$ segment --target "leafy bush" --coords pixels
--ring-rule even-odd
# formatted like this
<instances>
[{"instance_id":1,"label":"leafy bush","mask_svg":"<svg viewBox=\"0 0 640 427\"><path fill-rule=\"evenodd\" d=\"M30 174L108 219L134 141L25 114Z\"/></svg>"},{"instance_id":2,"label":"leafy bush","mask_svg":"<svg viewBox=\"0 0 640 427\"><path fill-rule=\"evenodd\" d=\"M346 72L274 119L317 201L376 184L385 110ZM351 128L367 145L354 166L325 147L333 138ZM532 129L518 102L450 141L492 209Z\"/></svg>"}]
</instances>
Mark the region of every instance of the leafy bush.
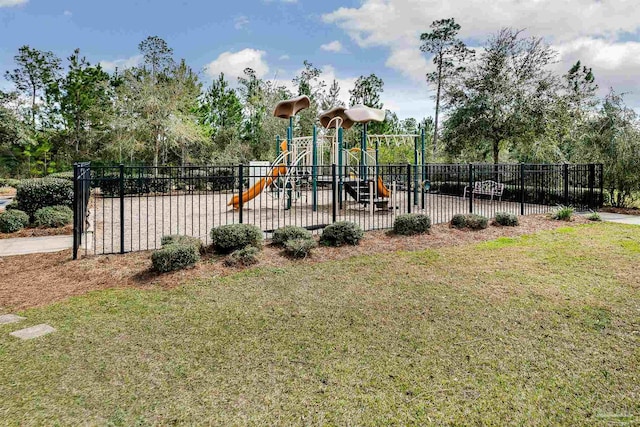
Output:
<instances>
[{"instance_id":1,"label":"leafy bush","mask_svg":"<svg viewBox=\"0 0 640 427\"><path fill-rule=\"evenodd\" d=\"M395 220L393 226L393 233L400 235L413 235L427 233L431 227L431 220L429 216L424 214L404 214L398 216Z\"/></svg>"},{"instance_id":2,"label":"leafy bush","mask_svg":"<svg viewBox=\"0 0 640 427\"><path fill-rule=\"evenodd\" d=\"M194 244L173 243L164 246L160 249L153 252L151 258L154 270L161 272L166 272L180 270L194 265L199 261L200 257L199 251Z\"/></svg>"},{"instance_id":3,"label":"leafy bush","mask_svg":"<svg viewBox=\"0 0 640 427\"><path fill-rule=\"evenodd\" d=\"M197 249L199 253L202 253L204 249L204 246L202 242L199 238L183 235L168 235L162 237L161 241L161 245L164 246L174 244L182 244L193 245Z\"/></svg>"},{"instance_id":4,"label":"leafy bush","mask_svg":"<svg viewBox=\"0 0 640 427\"><path fill-rule=\"evenodd\" d=\"M495 223L502 226L518 226L519 224L519 220L517 216L513 214L504 212L498 212L495 216Z\"/></svg>"},{"instance_id":5,"label":"leafy bush","mask_svg":"<svg viewBox=\"0 0 640 427\"><path fill-rule=\"evenodd\" d=\"M596 212L594 212L587 216L587 218L589 221L598 222L602 221L602 219L600 215Z\"/></svg>"},{"instance_id":6,"label":"leafy bush","mask_svg":"<svg viewBox=\"0 0 640 427\"><path fill-rule=\"evenodd\" d=\"M259 248L262 242L263 238L261 229L254 225L242 224L231 224L217 227L212 229L210 233L213 248L220 253L229 253L233 251L245 248L247 246L252 246Z\"/></svg>"},{"instance_id":7,"label":"leafy bush","mask_svg":"<svg viewBox=\"0 0 640 427\"><path fill-rule=\"evenodd\" d=\"M466 228L468 229L475 230L486 229L488 226L488 218L480 215L474 214L456 214L452 219L450 225L455 228L462 229Z\"/></svg>"},{"instance_id":8,"label":"leafy bush","mask_svg":"<svg viewBox=\"0 0 640 427\"><path fill-rule=\"evenodd\" d=\"M254 246L247 246L247 247L233 251L224 261L225 265L232 267L241 265L244 266L249 266L257 263L258 261L257 256L259 252L258 248Z\"/></svg>"},{"instance_id":9,"label":"leafy bush","mask_svg":"<svg viewBox=\"0 0 640 427\"><path fill-rule=\"evenodd\" d=\"M40 227L55 228L59 228L71 223L73 220L73 212L68 206L49 206L37 210L34 215L34 222L36 226Z\"/></svg>"},{"instance_id":10,"label":"leafy bush","mask_svg":"<svg viewBox=\"0 0 640 427\"><path fill-rule=\"evenodd\" d=\"M364 232L357 224L346 221L340 221L329 225L324 229L320 239L320 243L325 246L341 246L346 244L357 245L364 236Z\"/></svg>"},{"instance_id":11,"label":"leafy bush","mask_svg":"<svg viewBox=\"0 0 640 427\"><path fill-rule=\"evenodd\" d=\"M0 187L10 187L15 188L19 185L21 181L16 179L6 178L0 178Z\"/></svg>"},{"instance_id":12,"label":"leafy bush","mask_svg":"<svg viewBox=\"0 0 640 427\"><path fill-rule=\"evenodd\" d=\"M7 211L12 210L19 210L18 202L17 199L14 198L10 203L5 206L5 210Z\"/></svg>"},{"instance_id":13,"label":"leafy bush","mask_svg":"<svg viewBox=\"0 0 640 427\"><path fill-rule=\"evenodd\" d=\"M301 227L291 226L286 226L274 231L272 239L272 243L277 246L284 246L287 241L295 239L311 239L312 237L311 232Z\"/></svg>"},{"instance_id":14,"label":"leafy bush","mask_svg":"<svg viewBox=\"0 0 640 427\"><path fill-rule=\"evenodd\" d=\"M38 210L44 207L53 206L63 206L72 207L73 201L73 183L67 180L58 178L42 178L40 179L30 179L22 181L17 187L16 197L18 201L19 208L31 216Z\"/></svg>"},{"instance_id":15,"label":"leafy bush","mask_svg":"<svg viewBox=\"0 0 640 427\"><path fill-rule=\"evenodd\" d=\"M47 178L56 178L65 179L71 181L73 181L74 176L73 175L73 171L66 171L62 172L58 172L54 173L48 175Z\"/></svg>"},{"instance_id":16,"label":"leafy bush","mask_svg":"<svg viewBox=\"0 0 640 427\"><path fill-rule=\"evenodd\" d=\"M309 238L298 238L287 240L284 244L284 249L286 254L291 257L296 258L305 258L310 255L312 249L318 246L316 242L313 238L307 237Z\"/></svg>"},{"instance_id":17,"label":"leafy bush","mask_svg":"<svg viewBox=\"0 0 640 427\"><path fill-rule=\"evenodd\" d=\"M133 195L153 193L164 193L169 192L171 180L168 176L160 175L155 176L125 176L123 186L124 195ZM109 173L94 179L93 185L100 188L103 196L110 197L116 197L120 195L120 179L118 174Z\"/></svg>"},{"instance_id":18,"label":"leafy bush","mask_svg":"<svg viewBox=\"0 0 640 427\"><path fill-rule=\"evenodd\" d=\"M29 224L29 218L28 214L22 211L18 210L11 210L0 213L0 232L7 233L11 233L16 232L22 229Z\"/></svg>"},{"instance_id":19,"label":"leafy bush","mask_svg":"<svg viewBox=\"0 0 640 427\"><path fill-rule=\"evenodd\" d=\"M570 221L572 217L574 212L573 208L564 206L560 206L552 215L552 218L556 220Z\"/></svg>"}]
</instances>

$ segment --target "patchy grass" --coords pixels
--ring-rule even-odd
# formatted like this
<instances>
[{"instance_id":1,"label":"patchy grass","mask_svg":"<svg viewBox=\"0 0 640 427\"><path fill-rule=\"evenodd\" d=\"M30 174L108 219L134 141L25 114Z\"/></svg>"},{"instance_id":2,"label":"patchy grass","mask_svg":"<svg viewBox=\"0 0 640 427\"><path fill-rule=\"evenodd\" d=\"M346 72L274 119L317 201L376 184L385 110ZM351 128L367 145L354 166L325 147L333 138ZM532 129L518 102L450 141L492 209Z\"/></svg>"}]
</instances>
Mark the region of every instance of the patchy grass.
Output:
<instances>
[{"instance_id":1,"label":"patchy grass","mask_svg":"<svg viewBox=\"0 0 640 427\"><path fill-rule=\"evenodd\" d=\"M342 261L255 268L221 278L205 279L170 290L119 289L95 292L60 303L19 313L29 318L21 327L47 322L59 330L46 338L22 343L7 335L15 326L0 326L0 416L6 424L87 424L348 425L503 424L566 425L637 423L640 415L640 290L639 253L625 248L623 242L640 240L640 228L611 223L574 227L575 232L544 232L532 236L421 251L359 256Z\"/></svg>"}]
</instances>

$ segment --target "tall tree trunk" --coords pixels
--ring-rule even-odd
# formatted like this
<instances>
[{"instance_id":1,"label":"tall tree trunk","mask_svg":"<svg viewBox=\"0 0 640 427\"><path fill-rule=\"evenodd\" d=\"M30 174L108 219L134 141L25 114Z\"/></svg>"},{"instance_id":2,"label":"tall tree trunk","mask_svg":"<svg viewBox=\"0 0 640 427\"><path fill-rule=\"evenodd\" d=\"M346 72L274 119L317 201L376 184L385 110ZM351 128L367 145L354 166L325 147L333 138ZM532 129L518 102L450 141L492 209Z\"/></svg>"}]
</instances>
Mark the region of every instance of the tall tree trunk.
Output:
<instances>
[{"instance_id":1,"label":"tall tree trunk","mask_svg":"<svg viewBox=\"0 0 640 427\"><path fill-rule=\"evenodd\" d=\"M32 99L31 118L32 130L35 130L35 115L36 101L37 91L35 85L33 87L32 95Z\"/></svg>"},{"instance_id":2,"label":"tall tree trunk","mask_svg":"<svg viewBox=\"0 0 640 427\"><path fill-rule=\"evenodd\" d=\"M439 117L439 108L441 92L442 76L442 56L441 54L438 63L438 80L436 97L435 116L434 124L433 147L433 160L434 162L436 157L437 151L438 131Z\"/></svg>"},{"instance_id":3,"label":"tall tree trunk","mask_svg":"<svg viewBox=\"0 0 640 427\"><path fill-rule=\"evenodd\" d=\"M499 162L499 140L495 140L494 142L493 140L493 160L494 164L498 164Z\"/></svg>"}]
</instances>

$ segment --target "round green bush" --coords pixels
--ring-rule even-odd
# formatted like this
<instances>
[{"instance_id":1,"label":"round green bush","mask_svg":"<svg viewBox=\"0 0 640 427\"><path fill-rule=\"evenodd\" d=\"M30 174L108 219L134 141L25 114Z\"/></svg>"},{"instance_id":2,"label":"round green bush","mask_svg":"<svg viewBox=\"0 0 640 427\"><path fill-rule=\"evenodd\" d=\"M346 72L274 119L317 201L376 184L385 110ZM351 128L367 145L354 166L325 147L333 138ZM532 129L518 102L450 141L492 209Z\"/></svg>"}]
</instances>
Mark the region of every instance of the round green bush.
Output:
<instances>
[{"instance_id":1,"label":"round green bush","mask_svg":"<svg viewBox=\"0 0 640 427\"><path fill-rule=\"evenodd\" d=\"M320 239L320 244L327 246L340 246L348 244L353 245L357 245L364 236L363 230L355 223L346 221L340 221L329 225L324 229Z\"/></svg>"},{"instance_id":2,"label":"round green bush","mask_svg":"<svg viewBox=\"0 0 640 427\"><path fill-rule=\"evenodd\" d=\"M495 216L495 223L502 226L518 226L519 224L519 220L517 216L513 214L504 212L498 212Z\"/></svg>"},{"instance_id":3,"label":"round green bush","mask_svg":"<svg viewBox=\"0 0 640 427\"><path fill-rule=\"evenodd\" d=\"M281 228L274 231L272 238L272 243L277 246L284 246L287 241L295 239L311 239L312 237L311 232L304 228L295 226L286 226Z\"/></svg>"},{"instance_id":4,"label":"round green bush","mask_svg":"<svg viewBox=\"0 0 640 427\"><path fill-rule=\"evenodd\" d=\"M73 211L69 208L65 206L49 206L37 210L34 215L34 222L37 227L57 228L64 227L64 226L73 222Z\"/></svg>"},{"instance_id":5,"label":"round green bush","mask_svg":"<svg viewBox=\"0 0 640 427\"><path fill-rule=\"evenodd\" d=\"M287 241L284 243L284 247L285 253L289 256L293 258L305 258L310 255L312 249L318 246L313 238L296 238Z\"/></svg>"},{"instance_id":6,"label":"round green bush","mask_svg":"<svg viewBox=\"0 0 640 427\"><path fill-rule=\"evenodd\" d=\"M194 244L174 243L173 244L169 244L153 252L151 258L154 270L162 273L172 271L180 270L194 265L200 260L200 255L198 250Z\"/></svg>"},{"instance_id":7,"label":"round green bush","mask_svg":"<svg viewBox=\"0 0 640 427\"><path fill-rule=\"evenodd\" d=\"M400 235L407 235L405 236L427 233L431 227L431 220L429 216L425 214L401 214L395 220L393 226L393 233Z\"/></svg>"},{"instance_id":8,"label":"round green bush","mask_svg":"<svg viewBox=\"0 0 640 427\"><path fill-rule=\"evenodd\" d=\"M220 253L228 253L250 246L260 248L263 238L263 234L260 228L254 225L242 224L231 224L213 228L210 233L213 248Z\"/></svg>"},{"instance_id":9,"label":"round green bush","mask_svg":"<svg viewBox=\"0 0 640 427\"><path fill-rule=\"evenodd\" d=\"M31 216L38 210L44 207L53 206L63 206L72 207L73 201L73 183L67 180L58 178L41 178L39 179L30 179L22 181L17 187L16 196L18 200L19 208Z\"/></svg>"},{"instance_id":10,"label":"round green bush","mask_svg":"<svg viewBox=\"0 0 640 427\"><path fill-rule=\"evenodd\" d=\"M475 230L486 229L488 226L488 218L480 215L474 214L455 214L450 223L452 227L460 229L468 228L467 229Z\"/></svg>"},{"instance_id":11,"label":"round green bush","mask_svg":"<svg viewBox=\"0 0 640 427\"><path fill-rule=\"evenodd\" d=\"M225 265L230 267L237 266L249 266L258 263L258 257L259 249L254 246L247 246L247 247L233 251L224 261Z\"/></svg>"},{"instance_id":12,"label":"round green bush","mask_svg":"<svg viewBox=\"0 0 640 427\"><path fill-rule=\"evenodd\" d=\"M16 232L22 229L29 224L29 218L28 214L24 212L19 210L13 209L0 213L0 232L7 233L11 233Z\"/></svg>"}]
</instances>

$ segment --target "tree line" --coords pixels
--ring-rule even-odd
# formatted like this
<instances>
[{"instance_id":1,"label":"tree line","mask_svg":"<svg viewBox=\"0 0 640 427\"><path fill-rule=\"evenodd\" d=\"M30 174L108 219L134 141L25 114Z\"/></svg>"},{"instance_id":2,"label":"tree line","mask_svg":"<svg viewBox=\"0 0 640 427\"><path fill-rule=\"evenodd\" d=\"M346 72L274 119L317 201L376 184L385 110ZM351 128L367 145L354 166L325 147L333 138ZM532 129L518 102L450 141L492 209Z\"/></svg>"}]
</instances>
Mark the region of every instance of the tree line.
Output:
<instances>
[{"instance_id":1,"label":"tree line","mask_svg":"<svg viewBox=\"0 0 640 427\"><path fill-rule=\"evenodd\" d=\"M249 67L235 83L221 73L206 88L200 76L183 59L177 60L166 41L152 35L138 45L142 58L141 65L108 73L98 64L91 64L77 48L65 61L48 52L23 45L15 56L15 68L5 72L5 78L13 84L13 90L0 93L0 176L39 176L69 168L75 160L89 160L100 163L165 164L226 164L273 158L276 134L283 134L286 124L270 114L277 101L297 95L308 95L312 106L296 117L296 135L310 135L320 111L342 104L338 81L325 82L322 71L307 60L290 84L261 78ZM612 87L604 97L599 97L596 77L588 65L578 62L561 74L554 70L558 55L542 38L530 37L520 30L505 27L489 37L476 53L458 37L461 27L452 19L435 20L420 38L420 50L433 61L434 70L425 76L435 102L435 117L399 119L393 111L387 110L386 121L369 126L372 133L416 133L421 126L428 132L429 162L601 162L605 164L606 184L611 203L622 206L632 203L640 188L640 128L637 114ZM362 104L383 109L384 80L374 74L359 77L349 92L349 105ZM385 161L411 162L411 151L401 149L384 154ZM346 133L347 141L358 141L359 131L356 126Z\"/></svg>"}]
</instances>

